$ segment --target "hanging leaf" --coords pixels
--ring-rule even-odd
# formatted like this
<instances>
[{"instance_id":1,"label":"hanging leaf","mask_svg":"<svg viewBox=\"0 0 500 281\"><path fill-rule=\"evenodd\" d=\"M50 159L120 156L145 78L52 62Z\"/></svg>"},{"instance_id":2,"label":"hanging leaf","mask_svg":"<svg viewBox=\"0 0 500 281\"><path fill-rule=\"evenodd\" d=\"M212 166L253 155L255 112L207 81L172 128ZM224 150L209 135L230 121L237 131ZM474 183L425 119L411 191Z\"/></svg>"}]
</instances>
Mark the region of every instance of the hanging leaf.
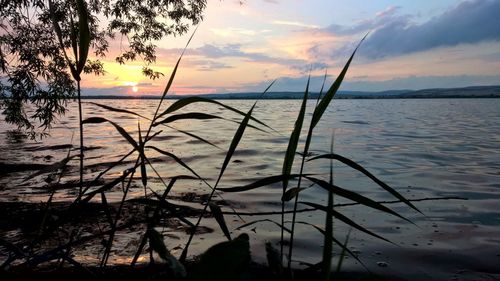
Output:
<instances>
[{"instance_id":1,"label":"hanging leaf","mask_svg":"<svg viewBox=\"0 0 500 281\"><path fill-rule=\"evenodd\" d=\"M79 54L76 72L80 75L86 63L91 41L90 34L89 24L88 19L88 13L85 2L84 0L76 0L79 20Z\"/></svg>"}]
</instances>

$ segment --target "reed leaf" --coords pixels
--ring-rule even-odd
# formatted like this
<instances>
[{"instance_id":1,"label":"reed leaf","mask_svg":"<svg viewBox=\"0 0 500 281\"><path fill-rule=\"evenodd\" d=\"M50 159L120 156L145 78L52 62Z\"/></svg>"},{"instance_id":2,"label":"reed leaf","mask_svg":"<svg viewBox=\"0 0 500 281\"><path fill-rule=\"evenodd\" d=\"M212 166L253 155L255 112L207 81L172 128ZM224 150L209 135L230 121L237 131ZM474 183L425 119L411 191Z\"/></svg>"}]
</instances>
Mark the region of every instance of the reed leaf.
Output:
<instances>
[{"instance_id":1,"label":"reed leaf","mask_svg":"<svg viewBox=\"0 0 500 281\"><path fill-rule=\"evenodd\" d=\"M324 281L329 281L331 277L331 264L333 245L332 246L333 236L333 220L332 211L334 207L334 193L332 190L328 190L328 196L327 211L325 217L325 229L323 249L322 268L322 276ZM331 160L330 163L329 184L333 186L333 163ZM332 134L332 138L330 148L330 152L333 153L334 141L334 134Z\"/></svg>"},{"instance_id":2,"label":"reed leaf","mask_svg":"<svg viewBox=\"0 0 500 281\"><path fill-rule=\"evenodd\" d=\"M341 252L340 255L335 272L336 276L339 273L342 267L343 262L346 256L346 252L347 246L350 236L351 230L349 230L348 235L347 233L346 238L344 242L344 247L343 247Z\"/></svg>"},{"instance_id":3,"label":"reed leaf","mask_svg":"<svg viewBox=\"0 0 500 281\"><path fill-rule=\"evenodd\" d=\"M204 179L200 176L191 168L184 162L179 158L175 155L171 153L158 148L154 146L146 146L146 148L149 148L154 150L162 154L171 158L180 165L188 170L199 179L202 180Z\"/></svg>"},{"instance_id":4,"label":"reed leaf","mask_svg":"<svg viewBox=\"0 0 500 281\"><path fill-rule=\"evenodd\" d=\"M121 176L116 178L110 182L106 184L105 184L97 189L90 192L85 195L87 196L78 202L80 203L86 203L90 201L94 196L110 189L117 185L119 183L123 182L128 175L132 172L132 169L128 169L123 172Z\"/></svg>"},{"instance_id":5,"label":"reed leaf","mask_svg":"<svg viewBox=\"0 0 500 281\"><path fill-rule=\"evenodd\" d=\"M167 109L157 116L157 120L158 119L166 115L174 112L184 107L194 103L208 103L218 105L224 108L234 112L245 117L246 113L245 113L237 109L230 106L224 104L218 101L213 100L201 97L188 97L176 101L167 108ZM254 117L250 116L251 120L274 131L271 127Z\"/></svg>"},{"instance_id":6,"label":"reed leaf","mask_svg":"<svg viewBox=\"0 0 500 281\"><path fill-rule=\"evenodd\" d=\"M135 112L128 110L122 109L101 104L94 102L85 102L85 103L94 105L105 109L111 111L116 112L129 114L142 118L149 120L151 120L151 119L144 116Z\"/></svg>"},{"instance_id":7,"label":"reed leaf","mask_svg":"<svg viewBox=\"0 0 500 281\"><path fill-rule=\"evenodd\" d=\"M143 152L141 148L140 148L138 144L123 127L120 126L116 123L107 119L100 117L91 117L82 121L82 124L95 124L107 122L114 126L116 130L120 133L120 135L124 138L137 150L141 153L143 154Z\"/></svg>"},{"instance_id":8,"label":"reed leaf","mask_svg":"<svg viewBox=\"0 0 500 281\"><path fill-rule=\"evenodd\" d=\"M180 120L190 120L195 119L199 120L218 119L225 119L225 118L210 114L195 112L192 112L188 113L183 113L169 116L162 120L154 123L153 126L157 126L161 124L166 124Z\"/></svg>"},{"instance_id":9,"label":"reed leaf","mask_svg":"<svg viewBox=\"0 0 500 281\"><path fill-rule=\"evenodd\" d=\"M243 119L236 131L231 142L223 163L217 180L215 186L217 186L225 171L239 143L243 136L243 135L253 111L255 107L257 102L255 102Z\"/></svg>"},{"instance_id":10,"label":"reed leaf","mask_svg":"<svg viewBox=\"0 0 500 281\"><path fill-rule=\"evenodd\" d=\"M306 189L307 188L303 188L293 187L295 188L291 188L284 193L281 199L282 202L287 202L291 200L297 196L300 192Z\"/></svg>"},{"instance_id":11,"label":"reed leaf","mask_svg":"<svg viewBox=\"0 0 500 281\"><path fill-rule=\"evenodd\" d=\"M419 209L414 206L411 202L395 190L385 183L376 177L360 165L353 161L347 158L340 155L333 153L325 154L313 157L307 161L311 161L321 159L333 159L343 163L349 166L354 169L359 171L376 183L385 190L403 202L408 206L420 213L423 213Z\"/></svg>"},{"instance_id":12,"label":"reed leaf","mask_svg":"<svg viewBox=\"0 0 500 281\"><path fill-rule=\"evenodd\" d=\"M395 244L385 238L361 226L344 215L334 210L331 210L333 216L346 224L363 232L367 234L372 236L390 243ZM324 206L315 203L309 202L298 202L300 203L317 209L322 211L327 212L327 208Z\"/></svg>"},{"instance_id":13,"label":"reed leaf","mask_svg":"<svg viewBox=\"0 0 500 281\"><path fill-rule=\"evenodd\" d=\"M202 142L217 148L219 149L223 149L222 148L203 138L192 133L170 126L164 124L164 126L165 126L176 131L191 137L196 139Z\"/></svg>"},{"instance_id":14,"label":"reed leaf","mask_svg":"<svg viewBox=\"0 0 500 281\"><path fill-rule=\"evenodd\" d=\"M287 176L285 175L279 175L266 177L258 180L252 183L242 186L233 187L227 188L219 188L220 191L229 192L241 192L250 190L269 185L281 182L286 178L290 179L299 177L301 175L297 174L292 174Z\"/></svg>"},{"instance_id":15,"label":"reed leaf","mask_svg":"<svg viewBox=\"0 0 500 281\"><path fill-rule=\"evenodd\" d=\"M142 153L140 153L140 160L141 178L142 182L145 188L147 185L147 178L146 165L146 161L144 151L144 144L142 139L142 135L140 126L140 122L138 122L138 129L139 141L139 145L140 151L144 152Z\"/></svg>"},{"instance_id":16,"label":"reed leaf","mask_svg":"<svg viewBox=\"0 0 500 281\"><path fill-rule=\"evenodd\" d=\"M270 219L259 219L261 220L257 220L246 223L236 228L236 230L239 230L245 227L247 227L254 224L262 222L269 222L274 224L278 226L279 228L284 230L288 232L289 233L291 232L290 229L287 228L281 224Z\"/></svg>"},{"instance_id":17,"label":"reed leaf","mask_svg":"<svg viewBox=\"0 0 500 281\"><path fill-rule=\"evenodd\" d=\"M347 190L335 185L329 183L323 180L312 177L305 177L309 180L315 183L321 187L329 192L333 192L335 194L343 197L358 203L364 206L379 210L393 215L398 217L411 223L411 221L405 218L399 214L385 206L371 199L352 191Z\"/></svg>"},{"instance_id":18,"label":"reed leaf","mask_svg":"<svg viewBox=\"0 0 500 281\"><path fill-rule=\"evenodd\" d=\"M295 122L294 129L291 134L285 156L282 169L282 174L286 176L283 180L283 197L288 185L288 180L287 175L290 175L293 164L302 127L305 114L306 107L308 96L310 78L309 76L307 83L305 92L303 98L302 104L297 118Z\"/></svg>"},{"instance_id":19,"label":"reed leaf","mask_svg":"<svg viewBox=\"0 0 500 281\"><path fill-rule=\"evenodd\" d=\"M219 206L212 202L209 203L210 210L213 216L219 225L224 234L230 242L232 240L226 223L221 209Z\"/></svg>"},{"instance_id":20,"label":"reed leaf","mask_svg":"<svg viewBox=\"0 0 500 281\"><path fill-rule=\"evenodd\" d=\"M195 30L192 34L188 40L184 48L175 65L173 70L165 87L159 104L158 109L161 104L161 101L163 101L171 86L176 75L177 70L181 60L185 52L187 47L190 43L193 37L196 32L198 27L197 26ZM158 118L159 116L155 114L155 117Z\"/></svg>"}]
</instances>

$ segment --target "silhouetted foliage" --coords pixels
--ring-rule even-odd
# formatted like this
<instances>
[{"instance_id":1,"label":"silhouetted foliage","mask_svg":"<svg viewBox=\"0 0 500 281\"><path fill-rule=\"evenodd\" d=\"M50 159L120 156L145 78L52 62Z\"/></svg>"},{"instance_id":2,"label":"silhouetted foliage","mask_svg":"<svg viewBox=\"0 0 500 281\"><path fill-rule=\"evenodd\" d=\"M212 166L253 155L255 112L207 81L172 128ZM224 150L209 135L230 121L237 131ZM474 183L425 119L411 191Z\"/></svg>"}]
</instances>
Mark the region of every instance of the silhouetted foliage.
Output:
<instances>
[{"instance_id":1,"label":"silhouetted foliage","mask_svg":"<svg viewBox=\"0 0 500 281\"><path fill-rule=\"evenodd\" d=\"M48 128L57 114L65 113L66 99L75 97L76 87L69 68L69 61L78 62L79 33L79 24L78 1L0 0L0 90L1 106L8 122L13 123L35 135L35 121L39 122L44 129ZM90 36L90 46L95 58L86 60L82 71L99 75L104 73L103 65L99 59L104 57L108 51L109 40L118 37L121 43L120 54L114 59L121 64L136 60L143 60L143 74L153 79L163 75L151 69L150 65L156 61L156 46L154 42L166 36L183 34L187 31L190 24L197 24L202 18L202 13L206 5L206 0L153 0L141 1L119 0L85 0ZM28 102L33 108L33 113L28 115L26 109ZM64 49L69 51L73 56L65 54Z\"/></svg>"}]
</instances>

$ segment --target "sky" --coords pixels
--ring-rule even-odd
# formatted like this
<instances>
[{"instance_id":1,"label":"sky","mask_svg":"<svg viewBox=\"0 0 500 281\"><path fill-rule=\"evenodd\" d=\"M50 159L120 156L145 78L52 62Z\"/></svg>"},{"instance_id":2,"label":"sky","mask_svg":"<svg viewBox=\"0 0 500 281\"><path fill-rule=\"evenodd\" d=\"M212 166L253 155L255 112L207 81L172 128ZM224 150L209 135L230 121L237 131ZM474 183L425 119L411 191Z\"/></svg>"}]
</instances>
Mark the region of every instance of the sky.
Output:
<instances>
[{"instance_id":1,"label":"sky","mask_svg":"<svg viewBox=\"0 0 500 281\"><path fill-rule=\"evenodd\" d=\"M171 95L240 92L262 92L272 81L277 80L270 91L304 91L308 75L311 75L311 91L318 91L326 73L327 83L333 81L361 39L368 34L357 53L340 90L377 91L401 89L449 88L482 85L500 85L500 4L500 0L401 0L397 1L375 0L322 0L247 0L242 2L231 0L208 0L204 17L182 60L171 90ZM153 68L165 74L162 79L150 80L141 74L142 63L138 62L119 65L114 61L120 42L111 42L110 53L103 59L106 76L85 76L82 84L85 94L124 95L160 95L177 60L195 27L183 36L165 38L158 42L157 62Z\"/></svg>"}]
</instances>

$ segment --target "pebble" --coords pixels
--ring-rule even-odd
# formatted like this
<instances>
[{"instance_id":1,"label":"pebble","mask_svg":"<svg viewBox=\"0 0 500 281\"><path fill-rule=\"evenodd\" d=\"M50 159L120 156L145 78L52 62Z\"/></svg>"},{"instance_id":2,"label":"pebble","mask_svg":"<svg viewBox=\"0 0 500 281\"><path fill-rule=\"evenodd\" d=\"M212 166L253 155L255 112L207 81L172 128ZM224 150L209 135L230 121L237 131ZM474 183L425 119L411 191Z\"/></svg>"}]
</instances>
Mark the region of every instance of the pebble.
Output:
<instances>
[{"instance_id":1,"label":"pebble","mask_svg":"<svg viewBox=\"0 0 500 281\"><path fill-rule=\"evenodd\" d=\"M380 267L388 267L388 263L383 261L379 261L378 263L377 261L377 265Z\"/></svg>"}]
</instances>

